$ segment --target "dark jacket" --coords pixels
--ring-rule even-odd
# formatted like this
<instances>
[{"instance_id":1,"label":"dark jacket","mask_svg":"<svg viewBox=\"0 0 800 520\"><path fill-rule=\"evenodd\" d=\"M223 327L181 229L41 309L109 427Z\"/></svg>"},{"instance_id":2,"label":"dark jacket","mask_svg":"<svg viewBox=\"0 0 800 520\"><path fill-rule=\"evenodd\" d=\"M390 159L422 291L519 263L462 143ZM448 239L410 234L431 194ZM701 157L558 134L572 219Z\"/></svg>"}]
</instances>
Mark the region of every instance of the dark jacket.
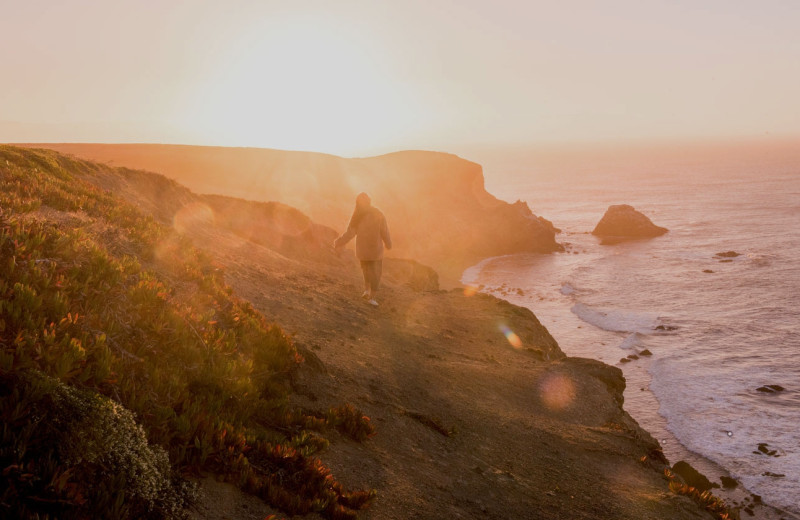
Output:
<instances>
[{"instance_id":1,"label":"dark jacket","mask_svg":"<svg viewBox=\"0 0 800 520\"><path fill-rule=\"evenodd\" d=\"M382 212L378 209L370 206L359 213L353 215L345 233L334 241L334 247L339 248L347 244L352 238L356 236L356 255L360 261L373 261L382 259L384 246L388 249L393 248L386 219Z\"/></svg>"}]
</instances>

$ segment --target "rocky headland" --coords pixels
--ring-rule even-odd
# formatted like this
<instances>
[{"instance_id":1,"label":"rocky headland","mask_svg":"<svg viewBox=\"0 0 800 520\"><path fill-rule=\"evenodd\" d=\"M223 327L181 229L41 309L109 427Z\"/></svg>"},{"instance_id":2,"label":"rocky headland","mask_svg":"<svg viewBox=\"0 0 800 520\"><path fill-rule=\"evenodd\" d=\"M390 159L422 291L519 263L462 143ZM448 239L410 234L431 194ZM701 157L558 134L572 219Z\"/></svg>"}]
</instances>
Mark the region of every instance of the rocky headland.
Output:
<instances>
[{"instance_id":1,"label":"rocky headland","mask_svg":"<svg viewBox=\"0 0 800 520\"><path fill-rule=\"evenodd\" d=\"M6 148L1 180L33 171L70 179L74 186L93 186L108 197L118 197L209 256L214 277L222 277L230 292L286 332L301 360L292 370L266 380L268 389L285 388L290 406L309 417L322 417L344 401L369 417L375 433L358 438L333 430L326 433L329 444L316 455L346 489L374 489L375 500L357 516L376 519L435 518L691 519L716 517L670 471L658 443L623 410L624 379L620 370L593 360L566 357L554 339L531 311L484 294L440 289L436 271L412 260L387 259L378 309L360 300L360 272L352 252L336 253L327 244L334 230L318 224L302 212L286 205L198 195L171 180L149 173L64 159L51 152ZM201 472L198 502L191 514L197 518L263 518L281 511L243 491L248 486L217 474L211 464ZM42 222L68 234L72 225L97 234L98 247L130 256L136 250L120 239L112 221L87 213L81 204L55 209L43 198L39 205L22 202L13 218L28 222ZM142 260L166 281L176 279L175 297L196 298L193 287L171 273L157 246L153 258ZM497 225L506 211L512 223L523 210L495 204ZM211 382L214 396L225 398L233 383ZM472 186L461 195L473 203L478 197ZM292 438L317 434L291 429ZM302 517L331 516L323 510ZM49 257L44 265L57 264L62 260ZM214 321L204 335L223 325Z\"/></svg>"}]
</instances>

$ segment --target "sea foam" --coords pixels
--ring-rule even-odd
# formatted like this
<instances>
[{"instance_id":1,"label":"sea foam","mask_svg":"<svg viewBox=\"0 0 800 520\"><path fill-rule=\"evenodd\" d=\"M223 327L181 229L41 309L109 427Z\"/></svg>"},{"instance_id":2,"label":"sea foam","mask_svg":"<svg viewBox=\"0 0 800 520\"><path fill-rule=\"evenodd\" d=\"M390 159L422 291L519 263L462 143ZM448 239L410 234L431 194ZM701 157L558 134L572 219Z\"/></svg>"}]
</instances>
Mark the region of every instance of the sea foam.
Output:
<instances>
[{"instance_id":1,"label":"sea foam","mask_svg":"<svg viewBox=\"0 0 800 520\"><path fill-rule=\"evenodd\" d=\"M622 349L627 350L635 348L641 346L641 334L637 332L633 332L626 337L619 346Z\"/></svg>"},{"instance_id":2,"label":"sea foam","mask_svg":"<svg viewBox=\"0 0 800 520\"><path fill-rule=\"evenodd\" d=\"M641 312L612 308L593 307L582 303L578 303L572 306L571 311L583 321L606 331L648 334L653 333L658 323L658 316L653 313Z\"/></svg>"}]
</instances>

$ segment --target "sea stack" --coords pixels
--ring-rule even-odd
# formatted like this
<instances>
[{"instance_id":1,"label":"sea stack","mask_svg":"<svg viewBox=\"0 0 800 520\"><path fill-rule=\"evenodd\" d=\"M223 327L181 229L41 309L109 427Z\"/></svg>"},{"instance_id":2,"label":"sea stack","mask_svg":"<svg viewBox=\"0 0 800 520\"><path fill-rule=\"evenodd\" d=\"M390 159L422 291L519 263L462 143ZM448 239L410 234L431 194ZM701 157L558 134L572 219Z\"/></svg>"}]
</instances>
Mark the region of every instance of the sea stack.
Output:
<instances>
[{"instance_id":1,"label":"sea stack","mask_svg":"<svg viewBox=\"0 0 800 520\"><path fill-rule=\"evenodd\" d=\"M605 243L613 242L615 238L619 240L656 237L668 232L666 228L655 225L649 218L628 204L610 206L591 234L603 237ZM605 239L613 239L609 241Z\"/></svg>"}]
</instances>

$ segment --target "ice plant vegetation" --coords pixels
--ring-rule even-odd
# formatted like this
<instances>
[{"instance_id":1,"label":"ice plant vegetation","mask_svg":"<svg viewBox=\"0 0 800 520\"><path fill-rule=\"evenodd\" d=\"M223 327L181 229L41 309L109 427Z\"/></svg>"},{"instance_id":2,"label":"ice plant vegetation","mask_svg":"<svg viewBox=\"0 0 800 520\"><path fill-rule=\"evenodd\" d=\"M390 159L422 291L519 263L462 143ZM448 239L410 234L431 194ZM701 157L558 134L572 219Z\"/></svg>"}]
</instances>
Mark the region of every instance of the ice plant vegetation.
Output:
<instances>
[{"instance_id":1,"label":"ice plant vegetation","mask_svg":"<svg viewBox=\"0 0 800 520\"><path fill-rule=\"evenodd\" d=\"M669 468L665 468L664 473L669 480L669 488L673 493L686 496L692 499L714 515L720 520L729 520L732 518L730 510L723 500L715 496L709 491L701 491L694 487L680 482Z\"/></svg>"},{"instance_id":2,"label":"ice plant vegetation","mask_svg":"<svg viewBox=\"0 0 800 520\"><path fill-rule=\"evenodd\" d=\"M346 491L314 454L328 446L324 433L336 427L359 441L375 433L368 419L348 405L332 410L327 417L316 417L288 406L289 374L303 360L288 337L224 285L222 272L186 239L119 198L84 181L108 167L67 158L51 152L0 146L0 422L0 517L33 518L181 518L196 492L188 477L208 472L220 475L289 514L317 512L328 518L351 518L373 498L374 491Z\"/></svg>"}]
</instances>

